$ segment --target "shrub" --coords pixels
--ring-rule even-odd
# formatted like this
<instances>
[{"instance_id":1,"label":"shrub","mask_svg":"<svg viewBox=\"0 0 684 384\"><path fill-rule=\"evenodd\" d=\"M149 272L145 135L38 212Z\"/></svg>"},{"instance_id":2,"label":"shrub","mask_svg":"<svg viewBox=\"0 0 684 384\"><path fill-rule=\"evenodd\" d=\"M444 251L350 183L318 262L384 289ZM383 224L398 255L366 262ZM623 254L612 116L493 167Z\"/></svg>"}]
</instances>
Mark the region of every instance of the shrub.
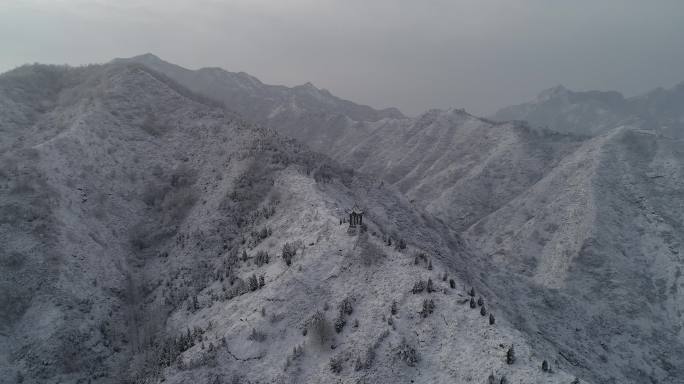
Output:
<instances>
[{"instance_id":1,"label":"shrub","mask_svg":"<svg viewBox=\"0 0 684 384\"><path fill-rule=\"evenodd\" d=\"M406 249L407 245L405 240L402 238L400 239L399 239L397 243L397 247L399 250L403 250Z\"/></svg>"},{"instance_id":2,"label":"shrub","mask_svg":"<svg viewBox=\"0 0 684 384\"><path fill-rule=\"evenodd\" d=\"M263 274L259 276L259 283L258 281L259 288L263 288L265 285L265 277Z\"/></svg>"},{"instance_id":3,"label":"shrub","mask_svg":"<svg viewBox=\"0 0 684 384\"><path fill-rule=\"evenodd\" d=\"M502 376L500 380L500 383L498 384L508 384L508 381L506 377L504 376Z\"/></svg>"},{"instance_id":4,"label":"shrub","mask_svg":"<svg viewBox=\"0 0 684 384\"><path fill-rule=\"evenodd\" d=\"M430 293L435 291L434 289L432 280L429 277L427 284L427 293Z\"/></svg>"},{"instance_id":5,"label":"shrub","mask_svg":"<svg viewBox=\"0 0 684 384\"><path fill-rule=\"evenodd\" d=\"M474 288L471 288L471 289L468 294L470 295L468 296L474 297L475 295L475 293Z\"/></svg>"},{"instance_id":6,"label":"shrub","mask_svg":"<svg viewBox=\"0 0 684 384\"><path fill-rule=\"evenodd\" d=\"M482 306L480 312L481 316L485 316L487 315L487 311L485 306Z\"/></svg>"},{"instance_id":7,"label":"shrub","mask_svg":"<svg viewBox=\"0 0 684 384\"><path fill-rule=\"evenodd\" d=\"M286 361L284 366L284 370L287 371L287 370L291 364L295 361L301 356L303 355L303 347L300 345L296 345L293 349L292 353L286 358Z\"/></svg>"},{"instance_id":8,"label":"shrub","mask_svg":"<svg viewBox=\"0 0 684 384\"><path fill-rule=\"evenodd\" d=\"M454 279L449 279L449 284L451 289L455 289L456 287L456 285Z\"/></svg>"},{"instance_id":9,"label":"shrub","mask_svg":"<svg viewBox=\"0 0 684 384\"><path fill-rule=\"evenodd\" d=\"M474 299L474 298L471 297L470 302L470 308L476 308L476 303Z\"/></svg>"},{"instance_id":10,"label":"shrub","mask_svg":"<svg viewBox=\"0 0 684 384\"><path fill-rule=\"evenodd\" d=\"M396 354L400 360L404 361L408 366L415 366L419 359L416 350L406 342L405 338L401 344L397 347Z\"/></svg>"},{"instance_id":11,"label":"shrub","mask_svg":"<svg viewBox=\"0 0 684 384\"><path fill-rule=\"evenodd\" d=\"M415 283L411 291L413 294L422 293L425 288L425 283L421 280L419 280L419 281Z\"/></svg>"},{"instance_id":12,"label":"shrub","mask_svg":"<svg viewBox=\"0 0 684 384\"><path fill-rule=\"evenodd\" d=\"M307 328L310 330L309 334L312 339L317 342L322 346L331 338L331 328L329 323L322 312L318 311L308 320Z\"/></svg>"},{"instance_id":13,"label":"shrub","mask_svg":"<svg viewBox=\"0 0 684 384\"><path fill-rule=\"evenodd\" d=\"M496 381L496 379L494 375L492 374L490 374L487 381L488 384L497 384Z\"/></svg>"},{"instance_id":14,"label":"shrub","mask_svg":"<svg viewBox=\"0 0 684 384\"><path fill-rule=\"evenodd\" d=\"M343 366L342 364L343 362L341 356L336 356L338 357L331 357L330 360L329 364L330 368L333 373L338 374L342 371Z\"/></svg>"},{"instance_id":15,"label":"shrub","mask_svg":"<svg viewBox=\"0 0 684 384\"><path fill-rule=\"evenodd\" d=\"M282 253L282 257L285 262L287 266L290 266L293 258L296 254L296 248L294 244L287 242L283 245Z\"/></svg>"},{"instance_id":16,"label":"shrub","mask_svg":"<svg viewBox=\"0 0 684 384\"><path fill-rule=\"evenodd\" d=\"M343 329L346 324L346 322L342 315L342 313L340 313L340 315L335 319L334 324L335 331L338 333L341 333Z\"/></svg>"},{"instance_id":17,"label":"shrub","mask_svg":"<svg viewBox=\"0 0 684 384\"><path fill-rule=\"evenodd\" d=\"M259 235L258 237L262 240L266 238L272 234L271 228L265 227L259 231Z\"/></svg>"},{"instance_id":18,"label":"shrub","mask_svg":"<svg viewBox=\"0 0 684 384\"><path fill-rule=\"evenodd\" d=\"M491 313L490 312L489 319L489 323L490 325L494 325L495 323L495 318L493 314Z\"/></svg>"},{"instance_id":19,"label":"shrub","mask_svg":"<svg viewBox=\"0 0 684 384\"><path fill-rule=\"evenodd\" d=\"M512 365L515 361L515 354L514 347L515 346L511 345L506 354L506 360L507 364Z\"/></svg>"},{"instance_id":20,"label":"shrub","mask_svg":"<svg viewBox=\"0 0 684 384\"><path fill-rule=\"evenodd\" d=\"M270 262L270 258L267 252L263 250L259 250L261 251L258 251L255 257L255 264L259 267Z\"/></svg>"},{"instance_id":21,"label":"shrub","mask_svg":"<svg viewBox=\"0 0 684 384\"><path fill-rule=\"evenodd\" d=\"M423 301L422 310L418 313L422 316L420 317L426 318L431 314L433 313L435 306L434 301L431 299L426 299Z\"/></svg>"},{"instance_id":22,"label":"shrub","mask_svg":"<svg viewBox=\"0 0 684 384\"><path fill-rule=\"evenodd\" d=\"M481 297L479 297L477 301L477 305L479 306L483 306L484 302L483 298Z\"/></svg>"},{"instance_id":23,"label":"shrub","mask_svg":"<svg viewBox=\"0 0 684 384\"><path fill-rule=\"evenodd\" d=\"M258 331L254 328L253 327L252 331L248 337L248 339L252 341L261 342L265 341L266 337L266 334L262 332Z\"/></svg>"},{"instance_id":24,"label":"shrub","mask_svg":"<svg viewBox=\"0 0 684 384\"><path fill-rule=\"evenodd\" d=\"M345 298L339 305L338 307L340 314L351 315L353 312L352 300L349 298Z\"/></svg>"},{"instance_id":25,"label":"shrub","mask_svg":"<svg viewBox=\"0 0 684 384\"><path fill-rule=\"evenodd\" d=\"M258 279L256 276L257 275L253 275L248 278L248 282L249 290L251 291L255 291L259 288L259 284Z\"/></svg>"},{"instance_id":26,"label":"shrub","mask_svg":"<svg viewBox=\"0 0 684 384\"><path fill-rule=\"evenodd\" d=\"M541 368L542 368L542 371L547 372L549 372L549 364L547 360L543 360Z\"/></svg>"},{"instance_id":27,"label":"shrub","mask_svg":"<svg viewBox=\"0 0 684 384\"><path fill-rule=\"evenodd\" d=\"M392 315L396 315L398 311L397 304L396 300L395 299L392 303L391 308L391 313Z\"/></svg>"}]
</instances>

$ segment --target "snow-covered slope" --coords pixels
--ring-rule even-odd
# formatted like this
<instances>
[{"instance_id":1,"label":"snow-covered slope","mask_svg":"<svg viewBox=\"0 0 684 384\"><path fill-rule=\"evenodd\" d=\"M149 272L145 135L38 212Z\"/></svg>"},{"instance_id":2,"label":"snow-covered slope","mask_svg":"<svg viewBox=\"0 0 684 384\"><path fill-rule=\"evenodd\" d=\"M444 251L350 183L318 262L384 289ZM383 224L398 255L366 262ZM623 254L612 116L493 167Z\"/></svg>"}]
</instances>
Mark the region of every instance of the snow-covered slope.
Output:
<instances>
[{"instance_id":1,"label":"snow-covered slope","mask_svg":"<svg viewBox=\"0 0 684 384\"><path fill-rule=\"evenodd\" d=\"M313 84L309 83L294 87L289 87L265 84L256 78L243 72L236 73L217 68L206 68L191 70L164 61L151 53L130 58L113 60L116 62L131 62L140 63L172 78L193 91L222 102L229 108L250 121L276 130L283 135L295 138L305 143L315 150L326 153L334 146L336 141L349 130L353 131L354 122L377 121L386 118L403 118L401 112L394 108L379 110L338 98L326 90L316 88Z\"/></svg>"},{"instance_id":2,"label":"snow-covered slope","mask_svg":"<svg viewBox=\"0 0 684 384\"><path fill-rule=\"evenodd\" d=\"M463 242L449 228L412 205L393 186L349 170L267 129L258 128L219 108L157 72L139 65L117 63L83 68L27 66L0 76L0 120L3 132L0 147L0 382L141 382L379 382L484 382L491 375L514 382L565 383L572 381L549 348L534 349L499 308L499 301L475 267ZM364 229L348 233L344 210L357 203L365 210ZM467 292L472 285L496 320L492 325L480 306L470 307ZM418 280L433 287L435 291L411 293ZM515 364L507 364L506 352L515 345ZM542 359L550 360L552 372L541 371ZM290 264L281 257L284 252L293 256Z\"/></svg>"},{"instance_id":3,"label":"snow-covered slope","mask_svg":"<svg viewBox=\"0 0 684 384\"><path fill-rule=\"evenodd\" d=\"M499 123L475 117L460 110L430 111L416 118L387 118L375 121L357 121L346 116L333 122L300 123L294 134L272 122L273 128L298 137L353 169L380 177L386 186L400 189L417 209L424 209L456 232L464 232L468 245L454 248L467 253L468 275L481 277L482 286L492 288L491 300L499 304L535 350L554 356L558 364L595 382L682 382L681 300L678 294L682 230L681 213L681 193L680 110L676 107L681 87L653 92L641 98L625 99L615 92L574 92L558 87L542 93L536 103L510 108L505 119L529 119L533 127L523 122ZM319 146L316 129L335 139Z\"/></svg>"},{"instance_id":4,"label":"snow-covered slope","mask_svg":"<svg viewBox=\"0 0 684 384\"><path fill-rule=\"evenodd\" d=\"M465 235L470 247L481 253L482 269L490 269L485 278L501 298L508 297L501 305L507 307L511 318L519 319L515 324L543 344L552 343L564 360L580 369L598 382L669 383L684 383L684 334L682 328L684 301L680 292L684 284L681 279L684 205L683 185L684 159L681 142L658 136L652 132L629 127L620 127L587 141L532 187L500 209L484 218L470 228Z\"/></svg>"},{"instance_id":5,"label":"snow-covered slope","mask_svg":"<svg viewBox=\"0 0 684 384\"><path fill-rule=\"evenodd\" d=\"M419 206L448 222L452 228L460 231L468 227L484 215L494 211L536 182L555 166L561 158L574 150L580 143L580 138L546 131L535 131L520 123L496 123L478 118L458 109L444 111L432 110L414 119L390 120L386 119L376 123L369 123L368 134L346 141L341 141L332 154L333 158L360 171L381 176L388 182L396 186Z\"/></svg>"}]
</instances>

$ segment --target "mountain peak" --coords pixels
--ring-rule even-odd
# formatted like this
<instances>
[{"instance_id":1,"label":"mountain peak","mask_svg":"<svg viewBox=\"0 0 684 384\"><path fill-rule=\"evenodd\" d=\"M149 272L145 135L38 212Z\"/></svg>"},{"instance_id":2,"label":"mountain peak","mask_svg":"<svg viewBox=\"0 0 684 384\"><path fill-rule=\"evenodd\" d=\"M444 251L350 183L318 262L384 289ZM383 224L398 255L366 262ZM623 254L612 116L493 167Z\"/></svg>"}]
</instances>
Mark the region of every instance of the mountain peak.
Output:
<instances>
[{"instance_id":1,"label":"mountain peak","mask_svg":"<svg viewBox=\"0 0 684 384\"><path fill-rule=\"evenodd\" d=\"M127 60L142 62L146 63L159 62L163 62L163 60L159 57L152 53L147 52L143 54L132 57Z\"/></svg>"},{"instance_id":2,"label":"mountain peak","mask_svg":"<svg viewBox=\"0 0 684 384\"><path fill-rule=\"evenodd\" d=\"M566 95L571 92L571 91L564 86L560 84L540 92L537 98L539 100L546 100L557 97L561 96Z\"/></svg>"}]
</instances>

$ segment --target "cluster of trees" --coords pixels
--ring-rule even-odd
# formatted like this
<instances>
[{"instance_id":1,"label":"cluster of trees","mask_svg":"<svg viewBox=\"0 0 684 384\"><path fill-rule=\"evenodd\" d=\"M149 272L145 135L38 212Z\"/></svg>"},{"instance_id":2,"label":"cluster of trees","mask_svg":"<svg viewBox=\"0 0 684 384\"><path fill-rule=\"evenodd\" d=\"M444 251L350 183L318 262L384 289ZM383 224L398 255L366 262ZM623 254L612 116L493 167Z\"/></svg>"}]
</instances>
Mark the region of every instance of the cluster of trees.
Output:
<instances>
[{"instance_id":1,"label":"cluster of trees","mask_svg":"<svg viewBox=\"0 0 684 384\"><path fill-rule=\"evenodd\" d=\"M287 266L291 266L292 260L296 254L297 248L293 243L286 242L283 246L282 251L282 257L285 262Z\"/></svg>"},{"instance_id":2,"label":"cluster of trees","mask_svg":"<svg viewBox=\"0 0 684 384\"><path fill-rule=\"evenodd\" d=\"M345 317L351 315L353 312L352 300L350 298L346 298L338 305L338 315L334 322L334 328L337 333L341 333L346 323Z\"/></svg>"}]
</instances>

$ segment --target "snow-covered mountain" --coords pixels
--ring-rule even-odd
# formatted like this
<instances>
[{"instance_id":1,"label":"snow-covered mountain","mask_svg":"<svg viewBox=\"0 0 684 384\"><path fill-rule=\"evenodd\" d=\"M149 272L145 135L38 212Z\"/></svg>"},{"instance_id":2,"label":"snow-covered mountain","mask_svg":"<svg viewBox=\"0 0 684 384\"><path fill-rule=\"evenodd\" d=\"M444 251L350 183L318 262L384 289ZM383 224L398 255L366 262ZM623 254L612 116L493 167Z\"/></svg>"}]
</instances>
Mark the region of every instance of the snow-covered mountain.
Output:
<instances>
[{"instance_id":1,"label":"snow-covered mountain","mask_svg":"<svg viewBox=\"0 0 684 384\"><path fill-rule=\"evenodd\" d=\"M644 95L628 98L615 91L595 91L577 92L558 86L541 92L535 100L518 105L503 108L494 114L493 119L502 121L523 120L530 122L534 127L544 127L559 132L594 136L619 126L627 124L654 131L660 135L680 139L684 137L684 82L670 89L659 88Z\"/></svg>"},{"instance_id":2,"label":"snow-covered mountain","mask_svg":"<svg viewBox=\"0 0 684 384\"><path fill-rule=\"evenodd\" d=\"M683 197L681 191L680 114L681 86L628 100L613 92L572 92L560 87L544 92L535 103L509 109L516 112L505 119L527 119L532 122L497 122L472 116L461 110L429 111L418 117L362 115L331 105L316 119L310 114L290 114L282 121L272 112L284 104L252 97L230 81L215 79L211 94L204 85L193 85L197 71L188 71L146 55L128 61L153 60L155 69L209 98L222 100L227 107L285 135L294 137L348 167L377 178L377 187L399 190L407 199L406 207L425 219L433 216L441 238L464 238L465 243L448 241L448 249L435 253L437 260L465 273L465 279L486 292L535 352L553 357L554 364L590 382L649 382L676 383L683 381L680 281ZM373 216L379 225L400 236L415 224L397 230L397 213ZM264 106L261 113L250 112L250 106Z\"/></svg>"},{"instance_id":3,"label":"snow-covered mountain","mask_svg":"<svg viewBox=\"0 0 684 384\"><path fill-rule=\"evenodd\" d=\"M0 382L101 382L397 382L486 382L506 376L510 382L571 383L576 375L587 383L683 383L684 375L681 280L684 209L681 86L627 99L612 92L573 92L558 87L543 93L535 103L509 108L504 118L531 121L495 122L457 110L432 110L411 119L394 110L379 111L343 100L310 85L291 88L266 85L246 74L214 69L186 70L148 54L103 65L75 68L37 65L22 67L0 76L0 323ZM345 212L356 203L364 210L364 230L348 231ZM516 362L508 366L505 352L515 344ZM468 291L475 286L475 309L470 308ZM540 370L543 359L550 361L552 373ZM481 316L477 297L482 296L487 316ZM295 137L321 156L285 136Z\"/></svg>"},{"instance_id":4,"label":"snow-covered mountain","mask_svg":"<svg viewBox=\"0 0 684 384\"><path fill-rule=\"evenodd\" d=\"M517 325L544 342L551 342L566 362L594 376L597 382L610 382L619 376L618 381L636 383L650 382L667 383L684 381L682 317L684 301L680 292L684 284L681 278L684 205L682 191L684 176L684 152L679 141L657 135L653 132L625 126L614 129L585 142L536 183L495 212L488 215L469 228L464 235L470 247L481 252L482 269L490 268L485 278L501 297L509 297L501 304L517 315ZM520 312L521 301L527 310L526 315Z\"/></svg>"},{"instance_id":5,"label":"snow-covered mountain","mask_svg":"<svg viewBox=\"0 0 684 384\"><path fill-rule=\"evenodd\" d=\"M354 126L356 122L377 121L386 118L403 118L401 112L394 108L378 110L336 97L326 90L317 88L310 83L294 87L264 84L256 78L243 72L235 73L219 68L206 68L191 70L164 61L151 53L130 58L115 59L114 62L136 62L165 74L193 91L224 103L227 107L250 121L269 128L275 129L283 135L294 138L306 143L314 150L328 152L342 136L356 133Z\"/></svg>"},{"instance_id":6,"label":"snow-covered mountain","mask_svg":"<svg viewBox=\"0 0 684 384\"><path fill-rule=\"evenodd\" d=\"M507 377L509 382L570 383L574 377L552 349L531 339L526 330L521 331L486 280L476 257L456 233L408 200L398 189L375 176L355 172L272 131L249 123L147 66L119 63L78 68L37 65L22 67L0 76L0 382L32 383L85 382L101 383L198 382L302 383L357 382L482 382ZM364 226L349 231L346 211L356 203L364 210ZM551 373L541 369L543 359L550 361Z\"/></svg>"}]
</instances>

